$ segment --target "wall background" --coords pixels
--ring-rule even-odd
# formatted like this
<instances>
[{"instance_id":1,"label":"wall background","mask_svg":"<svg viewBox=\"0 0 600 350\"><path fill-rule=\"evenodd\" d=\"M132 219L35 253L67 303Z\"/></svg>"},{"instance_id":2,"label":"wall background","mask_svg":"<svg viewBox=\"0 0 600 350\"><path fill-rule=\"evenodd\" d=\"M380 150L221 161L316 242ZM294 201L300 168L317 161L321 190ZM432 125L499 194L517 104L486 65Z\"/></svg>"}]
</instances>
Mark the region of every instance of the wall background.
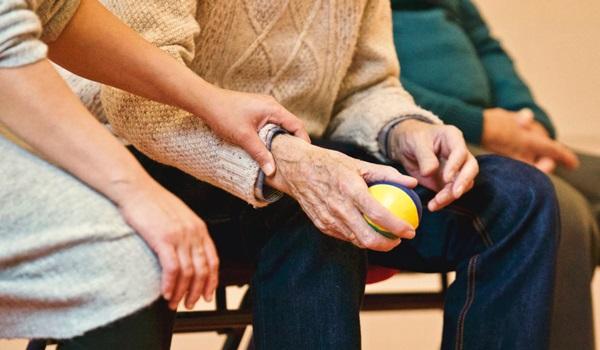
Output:
<instances>
[{"instance_id":1,"label":"wall background","mask_svg":"<svg viewBox=\"0 0 600 350\"><path fill-rule=\"evenodd\" d=\"M558 127L559 139L570 145L600 153L600 0L578 0L574 2L555 0L530 0L526 1L512 0L473 0L480 8L495 34L515 60L519 71L530 85L540 104L546 108Z\"/></svg>"}]
</instances>

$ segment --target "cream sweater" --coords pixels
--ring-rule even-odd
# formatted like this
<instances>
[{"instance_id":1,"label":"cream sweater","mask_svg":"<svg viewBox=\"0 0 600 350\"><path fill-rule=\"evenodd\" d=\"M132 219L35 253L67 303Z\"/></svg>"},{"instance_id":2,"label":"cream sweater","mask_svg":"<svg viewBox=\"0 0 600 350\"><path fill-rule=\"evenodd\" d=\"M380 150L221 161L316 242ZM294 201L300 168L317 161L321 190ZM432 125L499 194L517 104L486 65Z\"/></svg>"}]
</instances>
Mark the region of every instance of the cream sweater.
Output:
<instances>
[{"instance_id":1,"label":"cream sweater","mask_svg":"<svg viewBox=\"0 0 600 350\"><path fill-rule=\"evenodd\" d=\"M224 88L272 95L289 110L303 120L311 136L355 143L376 154L380 152L377 139L381 130L396 119L409 116L439 122L433 114L416 106L412 98L400 85L398 64L393 44L390 5L386 0L336 0L293 1L253 0L104 0L105 5L144 37L210 82ZM114 132L157 161L176 167L202 180L218 186L256 206L264 205L268 202L256 188L261 189L258 165L242 150L222 141L198 118L174 107L161 104L109 87L101 87L101 101L107 118ZM94 88L79 81L77 89L90 102ZM260 133L266 140L267 129Z\"/></svg>"}]
</instances>

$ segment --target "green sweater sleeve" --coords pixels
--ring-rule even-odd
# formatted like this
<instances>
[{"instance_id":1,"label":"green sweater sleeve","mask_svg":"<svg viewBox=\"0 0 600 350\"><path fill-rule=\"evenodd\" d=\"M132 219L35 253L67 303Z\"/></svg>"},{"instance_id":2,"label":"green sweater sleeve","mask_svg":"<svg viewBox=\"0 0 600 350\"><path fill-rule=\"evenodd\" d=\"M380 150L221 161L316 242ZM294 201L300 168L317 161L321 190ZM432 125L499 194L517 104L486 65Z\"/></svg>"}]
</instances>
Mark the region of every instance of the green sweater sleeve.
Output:
<instances>
[{"instance_id":1,"label":"green sweater sleeve","mask_svg":"<svg viewBox=\"0 0 600 350\"><path fill-rule=\"evenodd\" d=\"M460 19L463 27L476 49L490 81L495 106L509 110L518 110L524 108L529 108L534 112L536 120L546 128L552 137L555 137L555 129L550 119L544 110L535 102L531 92L517 72L511 59L502 47L498 40L492 37L489 29L475 5L469 0L461 0Z\"/></svg>"},{"instance_id":2,"label":"green sweater sleeve","mask_svg":"<svg viewBox=\"0 0 600 350\"><path fill-rule=\"evenodd\" d=\"M401 78L402 83L406 90L412 94L418 104L434 113L442 118L445 123L457 126L463 133L468 142L480 145L483 125L483 109L464 102L459 99L433 91L406 78Z\"/></svg>"}]
</instances>

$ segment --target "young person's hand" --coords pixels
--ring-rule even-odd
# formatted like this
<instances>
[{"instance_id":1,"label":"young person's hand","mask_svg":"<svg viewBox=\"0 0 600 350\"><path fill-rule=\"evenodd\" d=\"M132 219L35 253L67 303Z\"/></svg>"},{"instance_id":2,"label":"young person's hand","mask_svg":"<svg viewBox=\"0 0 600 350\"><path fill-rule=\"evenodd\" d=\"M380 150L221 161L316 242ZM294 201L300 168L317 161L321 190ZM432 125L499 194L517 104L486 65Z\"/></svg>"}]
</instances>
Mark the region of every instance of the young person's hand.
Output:
<instances>
[{"instance_id":1,"label":"young person's hand","mask_svg":"<svg viewBox=\"0 0 600 350\"><path fill-rule=\"evenodd\" d=\"M269 176L275 172L275 164L272 156L258 136L259 130L268 123L276 124L294 135L309 141L309 137L299 119L283 107L272 96L245 93L222 89L204 80L186 66L177 62L170 55L147 42L140 36L120 21L96 0L83 0L75 14L57 39L49 45L49 55L52 60L70 71L88 79L119 88L128 92L185 110L200 118L221 138L244 149L250 156L258 162L262 170Z\"/></svg>"},{"instance_id":2,"label":"young person's hand","mask_svg":"<svg viewBox=\"0 0 600 350\"><path fill-rule=\"evenodd\" d=\"M272 151L277 163L277 171L274 177L267 179L267 183L274 188L286 193L296 199L314 224L320 231L335 238L350 242L359 247L380 251L389 251L400 243L401 239L391 240L374 231L367 223L363 215L367 216L374 222L402 239L412 239L415 235L414 229L407 223L395 217L369 194L367 183L378 181L393 181L412 188L417 184L415 179L401 174L392 167L373 164L355 159L338 152L314 146L288 135L280 135L273 140Z\"/></svg>"},{"instance_id":3,"label":"young person's hand","mask_svg":"<svg viewBox=\"0 0 600 350\"><path fill-rule=\"evenodd\" d=\"M546 173L550 173L559 164L571 169L576 168L579 162L576 155L565 146L551 138L543 126L535 120L531 110L525 109L515 112L497 108L484 111L484 123L482 139L482 146L490 151L531 164Z\"/></svg>"},{"instance_id":4,"label":"young person's hand","mask_svg":"<svg viewBox=\"0 0 600 350\"><path fill-rule=\"evenodd\" d=\"M218 281L218 260L216 251L203 222L177 198L154 181L144 170L131 153L92 116L72 93L46 59L23 67L0 70L0 105L3 109L0 115L0 122L38 152L111 200L118 206L127 223L139 234L156 253L163 269L162 284L162 293L174 308L187 293L186 306L192 306L201 295L210 300Z\"/></svg>"},{"instance_id":5,"label":"young person's hand","mask_svg":"<svg viewBox=\"0 0 600 350\"><path fill-rule=\"evenodd\" d=\"M401 122L392 128L388 143L388 153L390 158L401 163L410 174L418 180L420 184L438 193L428 204L428 210L433 211L441 209L459 198L473 187L475 178L479 170L477 161L469 151L460 130L453 126L433 124L426 123L418 120L409 119Z\"/></svg>"},{"instance_id":6,"label":"young person's hand","mask_svg":"<svg viewBox=\"0 0 600 350\"><path fill-rule=\"evenodd\" d=\"M117 183L114 191L118 206L127 223L140 235L157 255L162 268L161 292L164 298L169 300L169 305L172 309L176 309L181 300L185 297L185 305L188 309L192 309L196 302L203 296L205 300L210 301L218 283L219 261L215 247L204 222L179 199L149 178L147 180L138 182L134 184L124 183Z\"/></svg>"},{"instance_id":7,"label":"young person's hand","mask_svg":"<svg viewBox=\"0 0 600 350\"><path fill-rule=\"evenodd\" d=\"M202 113L201 117L214 132L225 140L242 148L258 163L267 176L273 175L275 171L275 163L273 157L258 135L258 131L267 124L276 124L293 135L301 138L305 141L310 142L310 138L304 128L303 122L281 105L271 96L238 92L214 87L207 92L209 97L203 103Z\"/></svg>"}]
</instances>

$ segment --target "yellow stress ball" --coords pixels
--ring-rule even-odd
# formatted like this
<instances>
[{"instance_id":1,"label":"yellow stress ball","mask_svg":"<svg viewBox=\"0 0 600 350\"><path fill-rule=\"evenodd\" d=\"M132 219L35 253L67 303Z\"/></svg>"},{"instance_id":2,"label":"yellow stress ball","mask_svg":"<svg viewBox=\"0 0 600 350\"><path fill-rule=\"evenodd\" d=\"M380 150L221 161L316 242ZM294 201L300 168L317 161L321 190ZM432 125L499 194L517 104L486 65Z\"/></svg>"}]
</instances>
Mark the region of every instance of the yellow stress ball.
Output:
<instances>
[{"instance_id":1,"label":"yellow stress ball","mask_svg":"<svg viewBox=\"0 0 600 350\"><path fill-rule=\"evenodd\" d=\"M388 182L379 182L369 185L369 191L372 196L395 216L409 224L415 229L418 227L422 212L422 205L417 193L406 187L396 183ZM365 218L371 227L377 232L390 239L397 239L397 236L376 224L365 216Z\"/></svg>"}]
</instances>

